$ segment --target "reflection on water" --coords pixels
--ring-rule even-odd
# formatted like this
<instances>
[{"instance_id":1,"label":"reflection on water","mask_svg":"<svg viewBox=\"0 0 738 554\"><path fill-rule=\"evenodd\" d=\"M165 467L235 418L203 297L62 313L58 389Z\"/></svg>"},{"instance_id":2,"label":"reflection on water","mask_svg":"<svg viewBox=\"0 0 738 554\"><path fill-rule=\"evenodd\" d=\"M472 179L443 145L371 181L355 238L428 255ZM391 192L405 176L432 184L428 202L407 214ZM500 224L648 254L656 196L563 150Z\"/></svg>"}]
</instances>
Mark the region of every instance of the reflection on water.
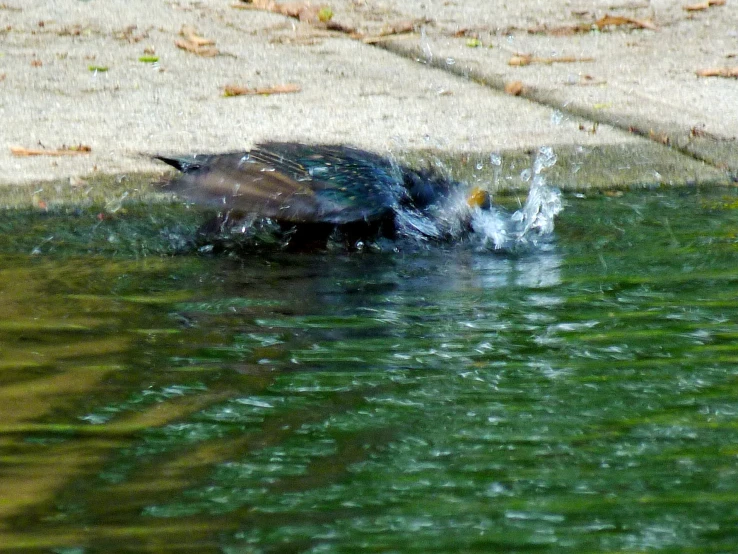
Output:
<instances>
[{"instance_id":1,"label":"reflection on water","mask_svg":"<svg viewBox=\"0 0 738 554\"><path fill-rule=\"evenodd\" d=\"M271 552L480 551L730 551L737 538L738 471L736 464L736 315L738 292L735 191L676 191L567 199L567 208L558 221L556 242L515 257L451 246L393 254L275 254L242 259L175 254L181 232L198 224L154 210L102 222L88 215L26 216L21 232L5 219L0 270L0 454L0 542L4 548L72 552L123 551ZM27 246L43 244L37 255Z\"/></svg>"}]
</instances>

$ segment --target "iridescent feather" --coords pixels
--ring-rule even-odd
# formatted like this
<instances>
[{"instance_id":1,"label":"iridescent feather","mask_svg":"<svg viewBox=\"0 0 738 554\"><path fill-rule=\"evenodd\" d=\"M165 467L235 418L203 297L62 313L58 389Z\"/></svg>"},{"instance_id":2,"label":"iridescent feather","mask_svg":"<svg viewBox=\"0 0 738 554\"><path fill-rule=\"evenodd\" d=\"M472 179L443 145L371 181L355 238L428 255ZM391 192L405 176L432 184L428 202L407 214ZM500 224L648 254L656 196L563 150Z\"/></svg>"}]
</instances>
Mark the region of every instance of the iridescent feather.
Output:
<instances>
[{"instance_id":1,"label":"iridescent feather","mask_svg":"<svg viewBox=\"0 0 738 554\"><path fill-rule=\"evenodd\" d=\"M399 216L430 217L429 209L449 196L459 185L428 171L416 171L374 153L342 145L316 145L271 142L262 144L247 152L181 157L155 156L183 173L165 185L165 189L175 193L186 201L242 216L251 215L289 224L328 224L339 226L358 224L395 223ZM484 207L490 204L487 195L478 206Z\"/></svg>"}]
</instances>

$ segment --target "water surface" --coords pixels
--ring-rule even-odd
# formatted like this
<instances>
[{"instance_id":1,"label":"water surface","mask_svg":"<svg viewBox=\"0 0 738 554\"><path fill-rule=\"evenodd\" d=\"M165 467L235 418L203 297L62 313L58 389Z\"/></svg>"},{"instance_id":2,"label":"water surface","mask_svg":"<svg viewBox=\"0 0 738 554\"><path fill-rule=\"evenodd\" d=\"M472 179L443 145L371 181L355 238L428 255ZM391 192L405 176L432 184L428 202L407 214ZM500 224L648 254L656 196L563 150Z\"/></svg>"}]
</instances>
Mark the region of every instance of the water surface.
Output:
<instances>
[{"instance_id":1,"label":"water surface","mask_svg":"<svg viewBox=\"0 0 738 554\"><path fill-rule=\"evenodd\" d=\"M187 250L184 238L200 222L200 215L165 206L132 205L113 217L95 211L5 212L0 242L0 543L8 549L60 552L557 552L725 552L738 543L738 323L738 194L732 189L657 189L623 194L567 195L552 244L513 256L450 245L392 253L272 253L244 257L206 256Z\"/></svg>"}]
</instances>

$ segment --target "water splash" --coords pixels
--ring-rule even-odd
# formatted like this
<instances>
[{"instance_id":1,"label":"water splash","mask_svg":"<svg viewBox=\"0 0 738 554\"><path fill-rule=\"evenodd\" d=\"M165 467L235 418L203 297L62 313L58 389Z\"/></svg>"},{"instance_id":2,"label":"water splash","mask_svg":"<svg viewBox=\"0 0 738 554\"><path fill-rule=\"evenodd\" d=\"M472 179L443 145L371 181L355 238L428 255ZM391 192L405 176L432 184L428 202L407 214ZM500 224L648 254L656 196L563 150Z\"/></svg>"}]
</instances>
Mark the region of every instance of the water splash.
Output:
<instances>
[{"instance_id":1,"label":"water splash","mask_svg":"<svg viewBox=\"0 0 738 554\"><path fill-rule=\"evenodd\" d=\"M423 210L407 207L398 207L395 213L395 223L398 237L411 244L422 245L431 242L469 243L482 250L515 251L527 248L535 248L547 242L554 230L554 219L562 209L561 195L558 189L548 186L543 172L555 165L557 158L551 147L541 147L531 167L520 172L520 181L530 183L528 196L521 208L513 213L493 204L488 208L470 206L470 187L461 185L449 198L439 204ZM502 157L492 153L490 160L497 176L502 165ZM451 181L448 169L438 160L435 169Z\"/></svg>"},{"instance_id":2,"label":"water splash","mask_svg":"<svg viewBox=\"0 0 738 554\"><path fill-rule=\"evenodd\" d=\"M563 209L560 191L556 188L549 186L542 172L554 166L558 158L551 147L541 147L531 169L523 172L520 177L531 183L526 201L520 209L511 214L496 208L488 210L477 210L472 214L471 226L481 247L499 250L516 250L522 247L535 246L550 237L554 229L554 219Z\"/></svg>"},{"instance_id":3,"label":"water splash","mask_svg":"<svg viewBox=\"0 0 738 554\"><path fill-rule=\"evenodd\" d=\"M553 232L555 216L562 210L561 192L547 184L544 171L554 166L558 160L551 147L541 147L531 167L520 172L520 181L530 184L527 198L518 211L511 212L493 203L484 191L499 180L503 164L502 156L497 153L488 154L494 175L494 183L486 183L466 184L454 181L450 169L439 158L429 160L429 175L408 170L392 153L387 157L389 178L385 184L390 200L393 228L383 224L337 228L326 235L323 228L291 227L261 216L244 217L237 214L233 218L227 213L204 226L200 233L206 242L201 251L250 251L254 249L320 248L321 240L327 240L325 247L329 250L396 250L441 243L453 244L462 243L483 250L512 251L538 247L548 242ZM418 179L438 179L438 186L448 187L429 205L409 203L408 184L409 174ZM315 167L310 169L312 177L319 177L325 167ZM476 167L485 165L483 161L476 160Z\"/></svg>"}]
</instances>

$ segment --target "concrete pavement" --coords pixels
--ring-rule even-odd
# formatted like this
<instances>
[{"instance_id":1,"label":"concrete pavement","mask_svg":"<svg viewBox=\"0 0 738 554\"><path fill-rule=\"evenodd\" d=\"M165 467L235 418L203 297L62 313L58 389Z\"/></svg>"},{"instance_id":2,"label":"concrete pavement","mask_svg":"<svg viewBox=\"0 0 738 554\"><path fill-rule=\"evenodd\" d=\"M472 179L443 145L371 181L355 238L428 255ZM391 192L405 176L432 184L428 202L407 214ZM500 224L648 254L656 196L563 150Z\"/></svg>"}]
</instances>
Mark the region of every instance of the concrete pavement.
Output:
<instances>
[{"instance_id":1,"label":"concrete pavement","mask_svg":"<svg viewBox=\"0 0 738 554\"><path fill-rule=\"evenodd\" d=\"M332 16L330 27L243 5L235 0L134 0L112 3L101 0L9 0L0 6L0 183L31 186L54 179L74 184L101 175L165 170L140 154L211 152L245 149L263 140L346 143L410 159L434 157L460 161L460 172L489 175L491 188L522 185L515 177L540 145L552 146L559 155L554 182L562 187L623 186L642 183L735 182L738 167L738 78L697 77L699 69L738 67L738 7L733 0L695 12L682 9L690 1L588 2L525 0L517 3L426 0L418 1L329 0ZM185 26L214 43L217 55L203 56L176 46ZM225 97L222 90L228 85L260 89L296 84L298 93ZM11 147L42 150L87 145L91 152L67 156L14 156ZM605 14L628 18L614 25L596 26ZM504 90L517 81L516 97ZM392 30L412 29L411 33L391 34ZM523 64L509 65L516 56Z\"/></svg>"}]
</instances>

